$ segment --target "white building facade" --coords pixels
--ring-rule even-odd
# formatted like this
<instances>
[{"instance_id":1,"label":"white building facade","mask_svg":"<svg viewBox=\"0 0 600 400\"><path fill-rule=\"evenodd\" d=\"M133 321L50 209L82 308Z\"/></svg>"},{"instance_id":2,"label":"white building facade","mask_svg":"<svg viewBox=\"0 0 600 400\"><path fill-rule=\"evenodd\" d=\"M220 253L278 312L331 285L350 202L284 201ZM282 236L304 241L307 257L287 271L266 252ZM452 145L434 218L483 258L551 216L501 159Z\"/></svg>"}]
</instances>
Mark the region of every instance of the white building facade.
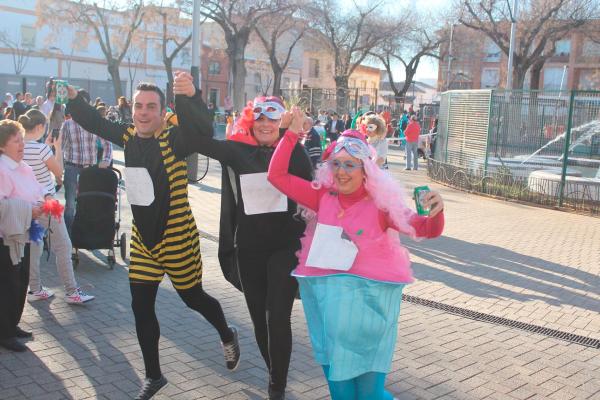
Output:
<instances>
[{"instance_id":1,"label":"white building facade","mask_svg":"<svg viewBox=\"0 0 600 400\"><path fill-rule=\"evenodd\" d=\"M36 12L36 2L42 0L3 0L0 4L0 17L3 22L0 31L4 38L0 43L0 93L31 92L34 96L44 95L45 83L49 77L64 79L75 85L88 90L93 98L100 97L109 104L114 104L114 87L108 72L106 59L95 36L92 31L79 26L65 24L60 33L56 34L47 26L41 26ZM137 83L142 81L154 83L165 90L168 82L161 53L160 25L143 23L138 30L136 36L120 66L121 87L124 95L130 99L132 89ZM189 43L178 55L174 63L174 68L189 69L191 64L191 46ZM180 30L183 34L189 27L184 26Z\"/></svg>"}]
</instances>

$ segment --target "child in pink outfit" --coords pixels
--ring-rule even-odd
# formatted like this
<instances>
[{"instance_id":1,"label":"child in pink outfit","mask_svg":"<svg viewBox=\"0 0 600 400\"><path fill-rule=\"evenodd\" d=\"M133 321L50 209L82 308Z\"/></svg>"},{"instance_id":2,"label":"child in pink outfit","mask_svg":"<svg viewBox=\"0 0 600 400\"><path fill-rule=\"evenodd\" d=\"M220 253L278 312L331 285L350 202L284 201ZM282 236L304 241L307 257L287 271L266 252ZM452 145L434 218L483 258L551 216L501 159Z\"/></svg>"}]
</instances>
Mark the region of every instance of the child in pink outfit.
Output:
<instances>
[{"instance_id":1,"label":"child in pink outfit","mask_svg":"<svg viewBox=\"0 0 600 400\"><path fill-rule=\"evenodd\" d=\"M378 168L373 158L374 152L360 132L347 130L324 154L325 163L317 170L315 180L310 182L288 173L289 160L300 130L299 114L295 113L292 124L278 145L270 164L268 180L283 193L303 207L302 214L308 222L299 256L299 264L292 274L297 277L316 361L323 366L333 400L390 400L394 397L384 389L385 378L390 369L397 335L397 326L403 287L413 281L408 250L400 244L399 233L415 238L423 237L432 238L439 236L444 227L443 202L438 193L430 192L426 197L426 206L431 206L430 217L419 216L404 204L402 191L386 172Z\"/></svg>"}]
</instances>

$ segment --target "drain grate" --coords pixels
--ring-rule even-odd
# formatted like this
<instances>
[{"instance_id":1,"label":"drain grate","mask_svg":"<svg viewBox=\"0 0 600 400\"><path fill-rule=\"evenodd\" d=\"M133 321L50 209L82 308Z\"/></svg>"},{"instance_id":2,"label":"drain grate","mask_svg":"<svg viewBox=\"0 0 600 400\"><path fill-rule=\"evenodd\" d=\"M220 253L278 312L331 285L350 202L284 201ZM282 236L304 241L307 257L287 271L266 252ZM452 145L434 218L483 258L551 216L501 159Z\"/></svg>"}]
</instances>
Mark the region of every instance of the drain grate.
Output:
<instances>
[{"instance_id":1,"label":"drain grate","mask_svg":"<svg viewBox=\"0 0 600 400\"><path fill-rule=\"evenodd\" d=\"M476 320L514 328L558 339L584 346L593 348L600 349L600 340L557 330L504 318L441 303L409 295L403 295L403 300L412 303L440 310L464 317ZM200 231L200 236L205 239L218 243L218 237L202 231Z\"/></svg>"},{"instance_id":2,"label":"drain grate","mask_svg":"<svg viewBox=\"0 0 600 400\"><path fill-rule=\"evenodd\" d=\"M448 312L460 316L476 320L510 327L562 340L588 347L600 349L600 340L544 327L495 316L437 302L409 295L403 295L403 300L412 303Z\"/></svg>"}]
</instances>

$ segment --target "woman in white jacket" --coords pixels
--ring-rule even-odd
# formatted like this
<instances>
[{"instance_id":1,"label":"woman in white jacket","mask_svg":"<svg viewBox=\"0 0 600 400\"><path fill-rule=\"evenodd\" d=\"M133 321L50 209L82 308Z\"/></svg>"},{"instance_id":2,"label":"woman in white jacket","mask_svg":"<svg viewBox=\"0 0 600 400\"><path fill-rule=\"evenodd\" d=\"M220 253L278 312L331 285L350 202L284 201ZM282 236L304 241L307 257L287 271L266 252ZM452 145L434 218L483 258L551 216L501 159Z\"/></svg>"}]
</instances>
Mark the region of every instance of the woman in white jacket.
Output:
<instances>
[{"instance_id":1,"label":"woman in white jacket","mask_svg":"<svg viewBox=\"0 0 600 400\"><path fill-rule=\"evenodd\" d=\"M11 120L1 120L0 125L0 199L2 203L0 219L0 305L0 346L13 351L24 351L28 348L16 339L31 337L32 334L18 327L24 307L29 277L29 243L22 248L14 237L27 235L33 219L40 217L42 211L40 205L43 198L43 188L37 181L31 168L22 161L24 151L23 128L19 123ZM27 238L21 242L27 242Z\"/></svg>"}]
</instances>

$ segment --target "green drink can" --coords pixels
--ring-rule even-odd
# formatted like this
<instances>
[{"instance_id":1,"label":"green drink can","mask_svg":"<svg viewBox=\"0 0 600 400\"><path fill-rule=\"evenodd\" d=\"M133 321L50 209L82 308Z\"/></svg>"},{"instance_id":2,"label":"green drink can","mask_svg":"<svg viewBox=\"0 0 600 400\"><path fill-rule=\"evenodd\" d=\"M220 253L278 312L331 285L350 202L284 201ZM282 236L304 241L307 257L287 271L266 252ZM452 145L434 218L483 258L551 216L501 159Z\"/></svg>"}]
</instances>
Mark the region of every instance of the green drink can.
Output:
<instances>
[{"instance_id":1,"label":"green drink can","mask_svg":"<svg viewBox=\"0 0 600 400\"><path fill-rule=\"evenodd\" d=\"M423 205L425 201L425 196L430 190L428 186L419 186L414 189L414 196L416 208L418 215L429 215L430 211L429 207L424 207Z\"/></svg>"},{"instance_id":2,"label":"green drink can","mask_svg":"<svg viewBox=\"0 0 600 400\"><path fill-rule=\"evenodd\" d=\"M56 80L54 81L56 97L55 98L55 102L62 105L67 104L68 100L68 82L63 80Z\"/></svg>"}]
</instances>

